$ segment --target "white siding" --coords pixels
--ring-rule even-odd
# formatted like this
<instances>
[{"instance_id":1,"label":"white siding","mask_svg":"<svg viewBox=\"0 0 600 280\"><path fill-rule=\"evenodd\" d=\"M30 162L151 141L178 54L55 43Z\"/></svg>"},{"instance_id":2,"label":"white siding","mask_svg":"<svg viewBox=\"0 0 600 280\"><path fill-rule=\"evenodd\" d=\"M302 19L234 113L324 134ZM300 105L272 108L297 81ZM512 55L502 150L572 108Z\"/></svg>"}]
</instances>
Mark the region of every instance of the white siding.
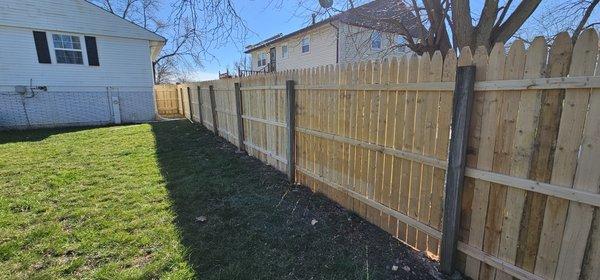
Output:
<instances>
[{"instance_id":1,"label":"white siding","mask_svg":"<svg viewBox=\"0 0 600 280\"><path fill-rule=\"evenodd\" d=\"M396 42L397 35L389 33L381 33L382 37L382 45L380 50L372 49L371 44L371 38L373 30L341 23L339 30L340 30L340 63L348 63L366 60L373 60L393 57L401 55L407 52L401 50L396 47L397 43Z\"/></svg>"},{"instance_id":2,"label":"white siding","mask_svg":"<svg viewBox=\"0 0 600 280\"><path fill-rule=\"evenodd\" d=\"M40 29L79 33L83 33L91 35L103 35L117 37L134 38L150 40L162 41L163 38L155 34L136 25L109 13L96 6L83 0L0 0L0 26L27 27L33 29Z\"/></svg>"},{"instance_id":3,"label":"white siding","mask_svg":"<svg viewBox=\"0 0 600 280\"><path fill-rule=\"evenodd\" d=\"M56 64L56 59L52 59L52 64L39 64L32 31L31 29L0 26L0 109L0 129L46 127L80 125L94 125L112 123L117 119L116 112L120 112L119 116L122 122L141 122L153 120L155 116L152 71L150 56L149 40L103 36L96 36L100 66ZM30 81L35 86L47 86L48 91L38 91L34 94L20 95L15 92L15 85L29 85ZM120 104L113 104L112 97L117 98ZM85 50L84 41L81 49ZM119 111L115 110L116 106L120 107ZM86 56L83 63L87 64Z\"/></svg>"},{"instance_id":4,"label":"white siding","mask_svg":"<svg viewBox=\"0 0 600 280\"><path fill-rule=\"evenodd\" d=\"M291 69L298 69L332 64L336 64L336 51L337 41L336 43L337 31L332 25L325 25L324 26L307 31L299 35L285 39L276 43L254 51L251 54L252 70L258 70L258 57L259 53L263 52L267 53L267 63L269 60L269 49L274 46L277 48L277 71L281 71ZM310 52L302 54L300 41L305 36L310 36ZM284 44L288 46L288 58L282 58L282 53L281 48Z\"/></svg>"},{"instance_id":5,"label":"white siding","mask_svg":"<svg viewBox=\"0 0 600 280\"><path fill-rule=\"evenodd\" d=\"M366 60L387 58L403 55L407 51L399 51L396 47L396 35L389 33L382 33L382 46L380 50L375 50L371 48L371 35L373 30L342 23L338 21L335 21L330 24L306 31L296 36L282 40L266 46L260 49L251 52L252 69L256 71L263 67L257 66L259 53L263 52L267 54L267 63L269 60L269 49L275 45L277 48L277 70L300 69L338 63L348 63ZM311 40L310 53L302 54L300 42L304 36L309 36ZM282 58L281 46L288 45L289 58ZM339 49L336 55L336 45ZM339 35L339 42L336 41Z\"/></svg>"},{"instance_id":6,"label":"white siding","mask_svg":"<svg viewBox=\"0 0 600 280\"><path fill-rule=\"evenodd\" d=\"M32 29L5 27L0 26L0 87L11 87L15 85L29 85L31 78L34 85L45 85L53 90L57 87L104 87L108 86L125 87L137 87L152 88L153 84L150 55L149 40L131 39L102 36L96 36L100 66L56 64L56 60L52 59L52 64L42 64L38 62L33 36ZM48 43L52 45L51 39ZM83 62L87 64L87 59Z\"/></svg>"}]
</instances>

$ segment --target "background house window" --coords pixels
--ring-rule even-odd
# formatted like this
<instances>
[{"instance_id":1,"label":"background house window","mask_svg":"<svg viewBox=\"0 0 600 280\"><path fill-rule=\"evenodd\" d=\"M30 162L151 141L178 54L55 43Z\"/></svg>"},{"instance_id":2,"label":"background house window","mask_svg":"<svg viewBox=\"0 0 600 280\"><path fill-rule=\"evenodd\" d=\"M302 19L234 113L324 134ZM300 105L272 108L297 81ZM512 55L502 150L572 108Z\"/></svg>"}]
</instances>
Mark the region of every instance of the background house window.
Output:
<instances>
[{"instance_id":1,"label":"background house window","mask_svg":"<svg viewBox=\"0 0 600 280\"><path fill-rule=\"evenodd\" d=\"M401 53L405 53L409 50L408 49L406 45L406 41L405 38L401 35L398 35L396 38L396 51Z\"/></svg>"},{"instance_id":2,"label":"background house window","mask_svg":"<svg viewBox=\"0 0 600 280\"><path fill-rule=\"evenodd\" d=\"M80 38L76 36L57 34L52 34L54 49L57 63L64 64L83 64L83 53Z\"/></svg>"},{"instance_id":3,"label":"background house window","mask_svg":"<svg viewBox=\"0 0 600 280\"><path fill-rule=\"evenodd\" d=\"M259 56L258 61L258 65L259 67L267 65L266 64L267 59L266 57L266 53L260 53Z\"/></svg>"},{"instance_id":4,"label":"background house window","mask_svg":"<svg viewBox=\"0 0 600 280\"><path fill-rule=\"evenodd\" d=\"M282 54L282 58L288 58L289 56L288 50L288 46L287 45L283 45L281 48Z\"/></svg>"},{"instance_id":5,"label":"background house window","mask_svg":"<svg viewBox=\"0 0 600 280\"><path fill-rule=\"evenodd\" d=\"M306 37L301 40L301 47L302 53L308 53L310 50L310 38L308 37Z\"/></svg>"},{"instance_id":6,"label":"background house window","mask_svg":"<svg viewBox=\"0 0 600 280\"><path fill-rule=\"evenodd\" d=\"M380 32L374 31L371 36L371 48L377 50L381 49L382 45L382 36Z\"/></svg>"}]
</instances>

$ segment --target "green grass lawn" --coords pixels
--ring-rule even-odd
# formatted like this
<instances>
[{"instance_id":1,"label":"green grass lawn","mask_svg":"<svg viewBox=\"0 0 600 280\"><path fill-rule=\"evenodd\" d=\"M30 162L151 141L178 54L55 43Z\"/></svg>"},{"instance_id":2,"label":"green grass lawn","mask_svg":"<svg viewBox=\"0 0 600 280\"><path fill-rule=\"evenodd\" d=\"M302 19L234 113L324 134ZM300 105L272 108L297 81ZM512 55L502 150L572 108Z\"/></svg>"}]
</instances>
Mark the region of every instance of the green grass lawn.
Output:
<instances>
[{"instance_id":1,"label":"green grass lawn","mask_svg":"<svg viewBox=\"0 0 600 280\"><path fill-rule=\"evenodd\" d=\"M0 278L27 279L85 278L90 279L418 279L428 279L436 276L433 265L380 230L319 195L315 195L305 188L291 186L282 174L245 155L236 154L232 146L204 129L185 121L95 128L81 128L14 132L0 132ZM206 216L206 222L196 222L198 216ZM310 225L313 218L319 223ZM393 272L392 265L400 268Z\"/></svg>"}]
</instances>

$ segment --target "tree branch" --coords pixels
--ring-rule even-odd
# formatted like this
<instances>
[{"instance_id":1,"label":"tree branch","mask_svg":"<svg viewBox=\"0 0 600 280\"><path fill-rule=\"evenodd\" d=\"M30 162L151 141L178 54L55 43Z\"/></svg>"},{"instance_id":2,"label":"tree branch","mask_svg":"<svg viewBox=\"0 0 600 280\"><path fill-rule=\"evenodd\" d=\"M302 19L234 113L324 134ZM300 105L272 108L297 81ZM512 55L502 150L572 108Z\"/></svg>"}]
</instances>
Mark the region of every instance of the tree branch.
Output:
<instances>
[{"instance_id":1,"label":"tree branch","mask_svg":"<svg viewBox=\"0 0 600 280\"><path fill-rule=\"evenodd\" d=\"M576 42L577 38L584 28L585 25L593 11L595 7L599 2L600 0L593 0L587 8L581 20L575 30L574 30L572 38L573 44Z\"/></svg>"},{"instance_id":2,"label":"tree branch","mask_svg":"<svg viewBox=\"0 0 600 280\"><path fill-rule=\"evenodd\" d=\"M516 32L532 14L538 6L542 0L529 0L527 1L522 1L513 12L506 21L507 22L501 24L497 29L493 30L490 38L490 42L506 42L509 38L513 36Z\"/></svg>"}]
</instances>

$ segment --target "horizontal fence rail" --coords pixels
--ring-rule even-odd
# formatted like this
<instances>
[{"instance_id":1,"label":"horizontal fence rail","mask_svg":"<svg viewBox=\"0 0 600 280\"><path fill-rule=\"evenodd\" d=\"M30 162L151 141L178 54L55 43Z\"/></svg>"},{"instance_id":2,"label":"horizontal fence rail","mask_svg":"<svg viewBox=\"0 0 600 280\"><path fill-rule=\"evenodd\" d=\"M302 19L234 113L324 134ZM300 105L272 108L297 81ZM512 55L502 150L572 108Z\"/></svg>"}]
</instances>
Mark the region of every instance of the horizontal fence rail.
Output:
<instances>
[{"instance_id":1,"label":"horizontal fence rail","mask_svg":"<svg viewBox=\"0 0 600 280\"><path fill-rule=\"evenodd\" d=\"M523 41L516 40L506 53L503 45L497 44L489 51L483 48L461 50L459 58L452 50L444 57L438 53L328 66L172 86L189 94L180 95L183 107L178 112L216 132L242 150L287 174L293 181L320 192L390 233L403 242L438 259L441 245L445 247L442 262L445 273L457 269L472 279L600 279L600 148L600 66L598 62L598 34L591 29L582 33L574 46L568 34L560 34L548 48L543 38L536 38L526 50ZM467 109L472 118L461 126L469 131L466 137L450 137L453 114L460 108L452 106L459 66L475 66L472 102ZM452 169L453 192L448 191L447 173L449 158L466 148L462 169ZM448 241L453 238L459 239L453 244Z\"/></svg>"}]
</instances>

